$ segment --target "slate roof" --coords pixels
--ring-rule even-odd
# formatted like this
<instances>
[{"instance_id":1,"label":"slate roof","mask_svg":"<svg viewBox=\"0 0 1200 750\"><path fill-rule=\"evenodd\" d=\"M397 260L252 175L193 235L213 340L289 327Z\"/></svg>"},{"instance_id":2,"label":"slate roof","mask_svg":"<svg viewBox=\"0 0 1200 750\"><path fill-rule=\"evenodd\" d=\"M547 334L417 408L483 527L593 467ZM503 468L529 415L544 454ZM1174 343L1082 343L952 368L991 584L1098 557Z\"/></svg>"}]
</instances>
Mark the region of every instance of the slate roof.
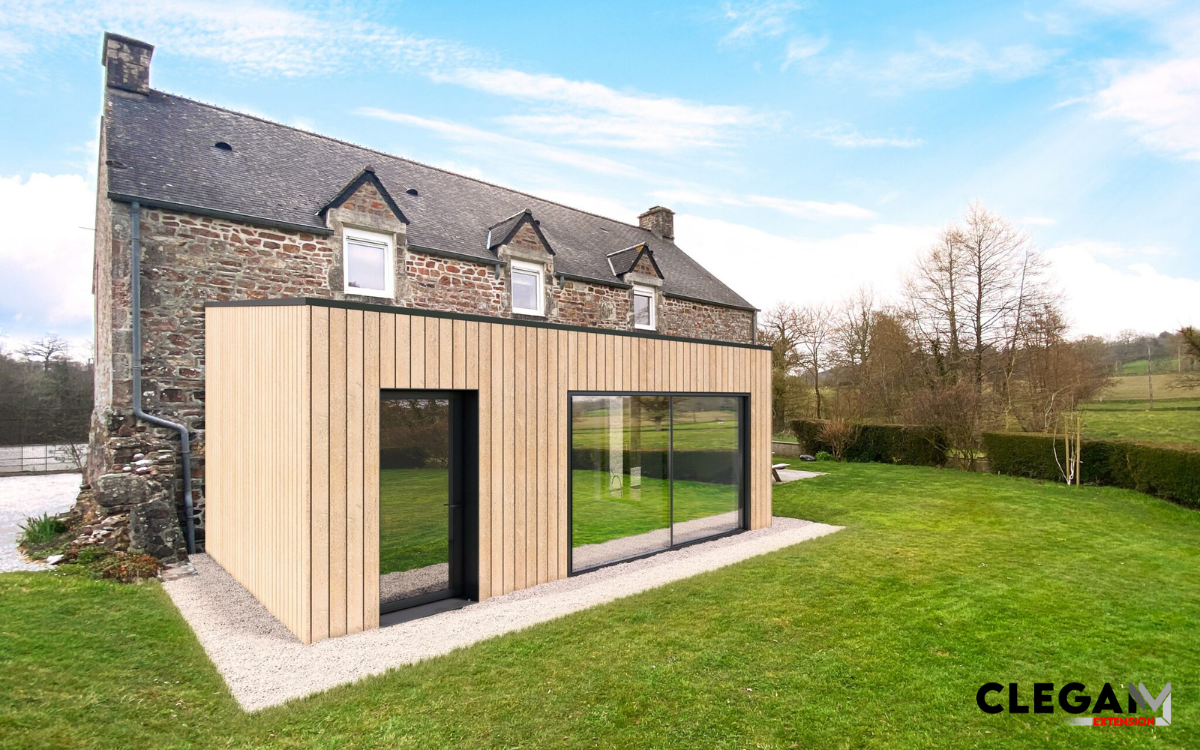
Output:
<instances>
[{"instance_id":1,"label":"slate roof","mask_svg":"<svg viewBox=\"0 0 1200 750\"><path fill-rule=\"evenodd\" d=\"M495 262L495 254L486 247L487 230L529 208L555 253L555 270L568 276L620 284L607 259L610 253L644 243L650 247L664 278L663 293L752 310L753 306L702 267L672 242L658 237L647 230L440 169L166 93L151 91L146 97L109 92L105 124L110 195L115 200L140 200L148 205L174 206L318 233L329 232L319 212L369 165L408 219L408 244ZM229 151L213 147L218 140L232 145Z\"/></svg>"}]
</instances>

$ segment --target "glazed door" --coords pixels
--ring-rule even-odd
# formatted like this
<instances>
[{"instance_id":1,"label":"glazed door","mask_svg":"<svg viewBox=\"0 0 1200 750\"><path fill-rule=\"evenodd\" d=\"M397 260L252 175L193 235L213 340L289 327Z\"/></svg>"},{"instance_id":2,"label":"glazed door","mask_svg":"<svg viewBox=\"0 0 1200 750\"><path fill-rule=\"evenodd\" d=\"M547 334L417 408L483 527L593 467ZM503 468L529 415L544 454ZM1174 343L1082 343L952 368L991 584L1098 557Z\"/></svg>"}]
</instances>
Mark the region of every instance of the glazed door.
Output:
<instances>
[{"instance_id":1,"label":"glazed door","mask_svg":"<svg viewBox=\"0 0 1200 750\"><path fill-rule=\"evenodd\" d=\"M461 403L456 394L443 392L383 392L380 404L380 614L462 595L463 521L462 450Z\"/></svg>"}]
</instances>

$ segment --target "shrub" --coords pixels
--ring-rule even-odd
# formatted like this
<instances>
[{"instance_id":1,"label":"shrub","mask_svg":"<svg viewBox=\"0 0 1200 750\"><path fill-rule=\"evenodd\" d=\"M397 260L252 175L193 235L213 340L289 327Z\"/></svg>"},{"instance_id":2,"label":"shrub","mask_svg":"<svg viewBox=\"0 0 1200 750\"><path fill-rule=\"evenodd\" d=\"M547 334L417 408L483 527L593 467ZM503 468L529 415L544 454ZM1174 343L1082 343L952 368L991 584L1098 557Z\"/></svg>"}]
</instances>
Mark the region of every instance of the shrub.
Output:
<instances>
[{"instance_id":1,"label":"shrub","mask_svg":"<svg viewBox=\"0 0 1200 750\"><path fill-rule=\"evenodd\" d=\"M836 460L834 455L826 451L818 451L815 455L815 459L818 461L832 461Z\"/></svg>"},{"instance_id":2,"label":"shrub","mask_svg":"<svg viewBox=\"0 0 1200 750\"><path fill-rule=\"evenodd\" d=\"M1085 441L1081 445L1081 483L1131 489L1200 509L1200 450L1191 447L1147 444L1122 441ZM999 473L1052 481L1062 480L1055 458L1052 438L1045 435L1014 433L984 433L984 443L991 469ZM1063 451L1061 445L1057 448L1061 462Z\"/></svg>"},{"instance_id":3,"label":"shrub","mask_svg":"<svg viewBox=\"0 0 1200 750\"><path fill-rule=\"evenodd\" d=\"M897 463L915 465L942 466L946 461L947 444L943 432L936 427L920 426L868 424L853 424L853 440L844 448L844 459L853 462ZM826 422L815 420L796 420L791 426L803 451L814 454L820 451L836 453L832 445L822 437Z\"/></svg>"},{"instance_id":4,"label":"shrub","mask_svg":"<svg viewBox=\"0 0 1200 750\"><path fill-rule=\"evenodd\" d=\"M838 461L842 460L848 447L852 445L858 436L858 427L843 420L828 420L823 423L819 431L819 436L823 444L829 446L829 450Z\"/></svg>"},{"instance_id":5,"label":"shrub","mask_svg":"<svg viewBox=\"0 0 1200 750\"><path fill-rule=\"evenodd\" d=\"M141 580L156 577L162 566L159 560L150 555L121 552L117 552L99 562L95 567L101 577L112 579L127 583L137 582Z\"/></svg>"},{"instance_id":6,"label":"shrub","mask_svg":"<svg viewBox=\"0 0 1200 750\"><path fill-rule=\"evenodd\" d=\"M47 543L68 530L67 524L57 518L45 513L39 517L28 517L20 526L21 532L20 541L21 545L35 545Z\"/></svg>"}]
</instances>

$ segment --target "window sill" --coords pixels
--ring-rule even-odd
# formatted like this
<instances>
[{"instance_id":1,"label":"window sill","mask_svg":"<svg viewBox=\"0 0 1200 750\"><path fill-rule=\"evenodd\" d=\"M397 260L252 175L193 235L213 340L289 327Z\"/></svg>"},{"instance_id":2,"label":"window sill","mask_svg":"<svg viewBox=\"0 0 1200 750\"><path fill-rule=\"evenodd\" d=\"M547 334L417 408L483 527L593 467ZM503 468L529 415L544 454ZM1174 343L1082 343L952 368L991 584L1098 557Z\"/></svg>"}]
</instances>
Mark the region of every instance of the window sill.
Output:
<instances>
[{"instance_id":1,"label":"window sill","mask_svg":"<svg viewBox=\"0 0 1200 750\"><path fill-rule=\"evenodd\" d=\"M530 310L516 309L512 309L510 314L530 317L545 318L544 312Z\"/></svg>"},{"instance_id":2,"label":"window sill","mask_svg":"<svg viewBox=\"0 0 1200 750\"><path fill-rule=\"evenodd\" d=\"M364 289L360 288L349 288L344 290L344 295L350 295L375 298L378 299L392 299L394 295L390 292Z\"/></svg>"}]
</instances>

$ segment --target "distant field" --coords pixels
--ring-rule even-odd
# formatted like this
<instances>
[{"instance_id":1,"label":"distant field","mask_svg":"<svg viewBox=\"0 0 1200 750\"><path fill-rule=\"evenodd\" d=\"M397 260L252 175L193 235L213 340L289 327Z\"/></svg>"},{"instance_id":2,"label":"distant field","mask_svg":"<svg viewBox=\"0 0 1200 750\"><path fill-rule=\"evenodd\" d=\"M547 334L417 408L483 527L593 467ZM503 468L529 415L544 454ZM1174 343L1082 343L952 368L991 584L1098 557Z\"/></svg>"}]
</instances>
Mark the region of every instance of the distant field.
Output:
<instances>
[{"instance_id":1,"label":"distant field","mask_svg":"<svg viewBox=\"0 0 1200 750\"><path fill-rule=\"evenodd\" d=\"M1141 359L1123 364L1121 374L1125 376L1140 375L1145 377L1147 370L1147 359ZM1155 360L1153 370L1156 373L1168 373L1177 371L1177 358L1172 357Z\"/></svg>"},{"instance_id":2,"label":"distant field","mask_svg":"<svg viewBox=\"0 0 1200 750\"><path fill-rule=\"evenodd\" d=\"M1200 445L1200 398L1181 399L1155 400L1154 410L1150 410L1147 400L1108 401L1101 403L1092 403L1081 406L1084 422L1084 433L1086 437L1097 439L1116 439Z\"/></svg>"},{"instance_id":3,"label":"distant field","mask_svg":"<svg viewBox=\"0 0 1200 750\"><path fill-rule=\"evenodd\" d=\"M1134 375L1113 378L1111 386L1105 389L1101 401L1115 400L1149 399L1149 384L1143 367L1142 374L1138 376ZM1156 402L1160 399L1200 398L1200 388L1182 389L1170 387L1180 379L1177 373L1153 374L1154 388L1154 395Z\"/></svg>"}]
</instances>

